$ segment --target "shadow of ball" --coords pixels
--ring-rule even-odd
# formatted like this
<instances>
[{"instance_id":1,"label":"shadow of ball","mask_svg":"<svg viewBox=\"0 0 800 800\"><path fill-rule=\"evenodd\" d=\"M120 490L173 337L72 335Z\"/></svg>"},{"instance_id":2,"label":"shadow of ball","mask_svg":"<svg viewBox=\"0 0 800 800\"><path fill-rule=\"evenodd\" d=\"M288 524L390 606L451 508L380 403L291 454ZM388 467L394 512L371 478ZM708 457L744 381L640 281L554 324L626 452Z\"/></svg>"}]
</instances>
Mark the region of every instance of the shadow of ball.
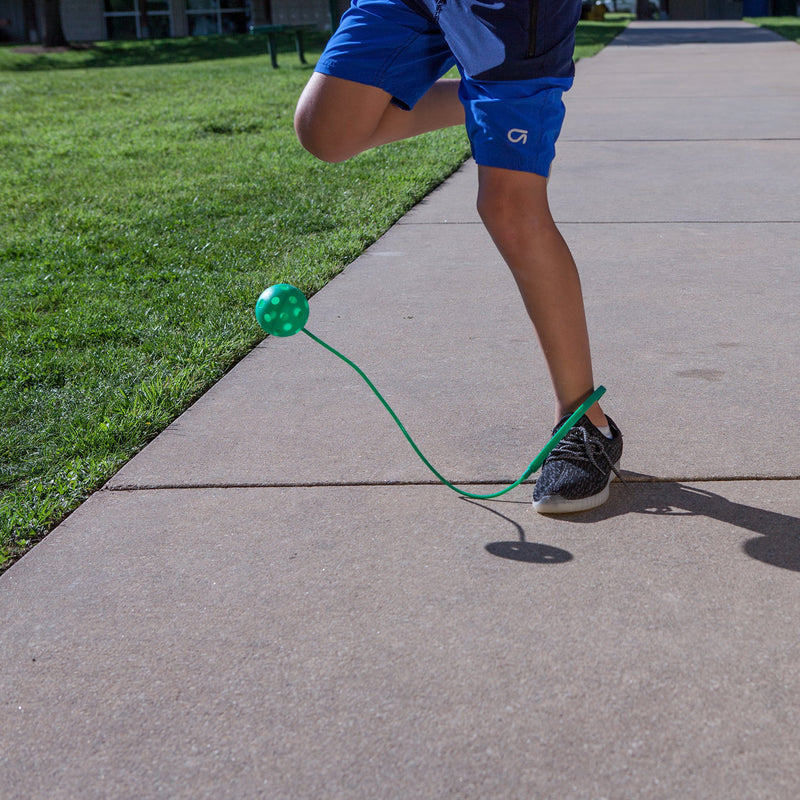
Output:
<instances>
[{"instance_id":1,"label":"shadow of ball","mask_svg":"<svg viewBox=\"0 0 800 800\"><path fill-rule=\"evenodd\" d=\"M506 559L531 563L547 564L566 563L573 559L572 554L565 550L544 544L514 541L488 543L484 548L491 554Z\"/></svg>"}]
</instances>

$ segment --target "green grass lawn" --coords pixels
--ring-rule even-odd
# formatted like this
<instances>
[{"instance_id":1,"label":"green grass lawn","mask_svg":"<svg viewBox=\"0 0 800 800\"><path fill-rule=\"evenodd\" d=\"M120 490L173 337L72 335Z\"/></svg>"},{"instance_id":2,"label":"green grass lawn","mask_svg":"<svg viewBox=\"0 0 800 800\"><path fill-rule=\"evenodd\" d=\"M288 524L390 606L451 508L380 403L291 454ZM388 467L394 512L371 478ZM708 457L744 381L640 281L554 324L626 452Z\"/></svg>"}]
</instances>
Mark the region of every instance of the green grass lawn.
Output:
<instances>
[{"instance_id":1,"label":"green grass lawn","mask_svg":"<svg viewBox=\"0 0 800 800\"><path fill-rule=\"evenodd\" d=\"M576 60L593 56L601 50L605 45L626 28L629 22L633 19L633 14L607 14L605 21L601 22L580 21L576 34L576 43L574 56Z\"/></svg>"},{"instance_id":2,"label":"green grass lawn","mask_svg":"<svg viewBox=\"0 0 800 800\"><path fill-rule=\"evenodd\" d=\"M256 37L222 37L214 39L113 43L61 53L20 53L9 47L0 48L0 366L0 571L18 557L168 424L263 337L253 315L254 302L265 286L287 280L311 296L465 159L469 148L461 129L440 132L364 154L343 165L323 165L304 152L294 138L291 122L294 103L311 69L299 65L288 41L277 71L270 69L264 41ZM582 24L575 56L589 56L623 28L624 22ZM307 58L314 63L322 39L311 40Z\"/></svg>"},{"instance_id":3,"label":"green grass lawn","mask_svg":"<svg viewBox=\"0 0 800 800\"><path fill-rule=\"evenodd\" d=\"M796 17L771 17L745 18L745 21L750 22L759 26L770 30L790 40L800 43L800 18Z\"/></svg>"}]
</instances>

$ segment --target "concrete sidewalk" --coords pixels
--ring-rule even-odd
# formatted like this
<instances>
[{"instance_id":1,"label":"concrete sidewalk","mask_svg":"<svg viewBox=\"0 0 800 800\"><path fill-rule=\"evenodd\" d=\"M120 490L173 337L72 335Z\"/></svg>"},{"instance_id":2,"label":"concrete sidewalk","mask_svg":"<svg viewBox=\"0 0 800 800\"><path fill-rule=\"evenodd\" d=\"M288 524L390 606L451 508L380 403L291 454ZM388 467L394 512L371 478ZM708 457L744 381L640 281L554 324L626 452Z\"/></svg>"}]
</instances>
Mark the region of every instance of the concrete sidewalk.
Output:
<instances>
[{"instance_id":1,"label":"concrete sidewalk","mask_svg":"<svg viewBox=\"0 0 800 800\"><path fill-rule=\"evenodd\" d=\"M267 340L0 580L0 797L5 798L314 798L701 798L794 800L800 793L800 440L796 383L800 361L800 47L742 23L636 23L598 56L580 63L551 184L552 206L582 271L598 380L609 388L603 405L624 429L628 486L614 485L608 505L586 514L548 520L531 511L529 484L496 501L464 501L434 480L357 375L305 336ZM469 163L312 300L308 328L363 367L436 467L456 483L490 485L515 479L548 437L551 399L544 365L514 286L474 213L475 167Z\"/></svg>"}]
</instances>

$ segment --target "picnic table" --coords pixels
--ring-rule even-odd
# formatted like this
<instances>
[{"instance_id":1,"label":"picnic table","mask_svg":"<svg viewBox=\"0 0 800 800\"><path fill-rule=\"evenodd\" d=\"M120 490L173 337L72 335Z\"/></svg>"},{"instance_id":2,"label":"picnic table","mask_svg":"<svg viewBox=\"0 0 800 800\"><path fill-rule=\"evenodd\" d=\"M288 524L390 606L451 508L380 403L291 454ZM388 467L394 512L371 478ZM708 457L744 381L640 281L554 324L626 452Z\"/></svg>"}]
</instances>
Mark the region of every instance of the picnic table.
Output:
<instances>
[{"instance_id":1,"label":"picnic table","mask_svg":"<svg viewBox=\"0 0 800 800\"><path fill-rule=\"evenodd\" d=\"M302 65L307 63L304 53L304 46L303 35L304 31L316 28L315 23L302 23L298 24L275 24L250 26L250 34L266 34L267 40L268 50L273 68L278 68L276 42L276 36L280 34L294 34L297 55Z\"/></svg>"}]
</instances>

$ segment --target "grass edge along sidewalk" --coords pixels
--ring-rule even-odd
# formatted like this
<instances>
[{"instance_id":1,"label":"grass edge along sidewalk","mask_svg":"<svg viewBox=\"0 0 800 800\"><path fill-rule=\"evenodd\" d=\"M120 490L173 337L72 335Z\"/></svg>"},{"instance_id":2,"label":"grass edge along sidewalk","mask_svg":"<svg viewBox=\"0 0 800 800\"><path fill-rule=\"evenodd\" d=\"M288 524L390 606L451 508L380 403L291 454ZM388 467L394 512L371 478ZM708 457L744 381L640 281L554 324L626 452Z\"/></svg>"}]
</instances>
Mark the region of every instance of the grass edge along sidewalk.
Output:
<instances>
[{"instance_id":1,"label":"grass edge along sidewalk","mask_svg":"<svg viewBox=\"0 0 800 800\"><path fill-rule=\"evenodd\" d=\"M13 563L150 441L264 337L251 312L256 296L268 284L288 280L311 296L465 160L469 150L463 131L455 129L384 147L341 165L322 165L303 152L293 137L290 112L310 70L287 60L281 70L270 70L265 48L251 52L251 39L222 40L108 43L61 53L23 53L0 47L0 98L4 119L0 147L6 155L0 169L0 287L3 307L0 327L0 572ZM593 55L626 26L619 22L581 24L576 58Z\"/></svg>"},{"instance_id":2,"label":"grass edge along sidewalk","mask_svg":"<svg viewBox=\"0 0 800 800\"><path fill-rule=\"evenodd\" d=\"M800 17L746 17L743 21L753 24L771 31L785 38L800 44Z\"/></svg>"}]
</instances>

